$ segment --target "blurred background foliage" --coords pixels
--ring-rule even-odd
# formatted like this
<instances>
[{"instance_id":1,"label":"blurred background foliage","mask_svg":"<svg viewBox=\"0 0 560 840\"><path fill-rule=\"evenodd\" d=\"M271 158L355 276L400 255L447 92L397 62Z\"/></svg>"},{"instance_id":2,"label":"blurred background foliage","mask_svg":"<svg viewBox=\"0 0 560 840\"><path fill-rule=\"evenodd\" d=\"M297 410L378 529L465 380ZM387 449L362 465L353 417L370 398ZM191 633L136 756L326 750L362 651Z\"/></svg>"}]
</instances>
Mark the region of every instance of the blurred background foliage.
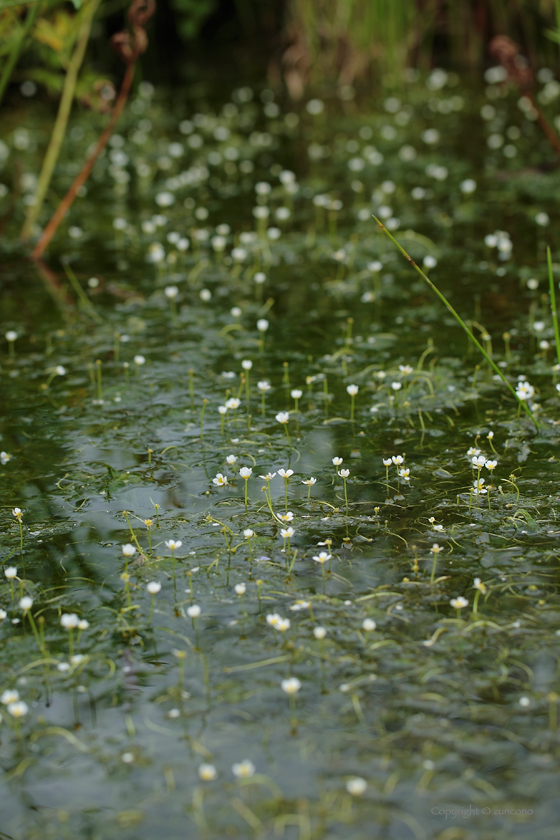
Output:
<instances>
[{"instance_id":1,"label":"blurred background foliage","mask_svg":"<svg viewBox=\"0 0 560 840\"><path fill-rule=\"evenodd\" d=\"M507 34L519 43L533 66L556 66L560 54L560 0L159 0L157 11L149 26L150 48L142 59L142 75L157 83L184 83L206 74L222 77L242 73L285 88L297 100L310 87L371 85L380 75L398 77L405 67L429 68L438 65L461 69L480 69L488 63L487 44L495 34ZM47 0L24 4L17 0L0 0L0 89L5 86L13 97L24 82L32 82L55 99L60 93L85 6L94 0L77 0L73 3ZM105 77L117 81L121 70L108 41L111 35L124 27L127 0L104 0L97 9L87 54L75 96L91 106L91 92Z\"/></svg>"}]
</instances>

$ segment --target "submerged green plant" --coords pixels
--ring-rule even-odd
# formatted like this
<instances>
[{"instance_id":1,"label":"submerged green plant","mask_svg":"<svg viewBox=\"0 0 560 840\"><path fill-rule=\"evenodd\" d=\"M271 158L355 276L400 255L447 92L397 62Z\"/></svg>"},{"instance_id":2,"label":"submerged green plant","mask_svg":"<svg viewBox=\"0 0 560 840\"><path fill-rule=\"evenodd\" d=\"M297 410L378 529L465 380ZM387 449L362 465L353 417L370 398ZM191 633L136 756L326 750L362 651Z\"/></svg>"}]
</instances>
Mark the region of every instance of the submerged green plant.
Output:
<instances>
[{"instance_id":1,"label":"submerged green plant","mask_svg":"<svg viewBox=\"0 0 560 840\"><path fill-rule=\"evenodd\" d=\"M508 381L501 370L492 359L485 349L476 338L472 331L465 322L451 305L447 299L398 242L376 216L373 216L380 228L393 243L443 303L455 319L460 325L488 363L506 386L515 398L518 404L519 410L523 409L533 422L536 428L540 427L533 413L527 404L527 399L521 399L516 391Z\"/></svg>"}]
</instances>

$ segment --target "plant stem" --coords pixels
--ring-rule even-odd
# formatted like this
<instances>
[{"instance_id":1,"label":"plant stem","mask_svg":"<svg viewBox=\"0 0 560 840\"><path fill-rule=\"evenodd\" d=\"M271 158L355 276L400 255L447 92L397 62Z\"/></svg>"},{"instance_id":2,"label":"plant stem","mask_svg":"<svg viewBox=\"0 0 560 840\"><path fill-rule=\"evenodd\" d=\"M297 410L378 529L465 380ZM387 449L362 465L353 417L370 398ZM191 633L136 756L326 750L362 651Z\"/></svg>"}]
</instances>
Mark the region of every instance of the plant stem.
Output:
<instances>
[{"instance_id":1,"label":"plant stem","mask_svg":"<svg viewBox=\"0 0 560 840\"><path fill-rule=\"evenodd\" d=\"M479 350L485 359L497 374L513 395L518 403L528 415L533 422L537 430L539 427L537 421L525 401L520 400L515 390L505 377L503 373L490 357L487 352L479 342L467 325L451 305L442 293L420 268L385 227L377 217L373 216L378 225L429 286L432 290L445 305L449 311L465 331L470 339Z\"/></svg>"},{"instance_id":2,"label":"plant stem","mask_svg":"<svg viewBox=\"0 0 560 840\"><path fill-rule=\"evenodd\" d=\"M557 313L555 295L554 280L553 276L551 252L550 247L547 245L547 262L549 279L550 293L550 304L555 336L555 340L557 359L560 366L560 337Z\"/></svg>"},{"instance_id":3,"label":"plant stem","mask_svg":"<svg viewBox=\"0 0 560 840\"><path fill-rule=\"evenodd\" d=\"M34 204L30 205L21 235L22 240L26 240L30 237L34 225L41 211L45 198L65 136L77 82L79 71L83 61L89 38L94 15L101 0L90 0L84 8L82 21L78 32L75 49L68 65L58 111L48 147L44 158L34 198Z\"/></svg>"}]
</instances>

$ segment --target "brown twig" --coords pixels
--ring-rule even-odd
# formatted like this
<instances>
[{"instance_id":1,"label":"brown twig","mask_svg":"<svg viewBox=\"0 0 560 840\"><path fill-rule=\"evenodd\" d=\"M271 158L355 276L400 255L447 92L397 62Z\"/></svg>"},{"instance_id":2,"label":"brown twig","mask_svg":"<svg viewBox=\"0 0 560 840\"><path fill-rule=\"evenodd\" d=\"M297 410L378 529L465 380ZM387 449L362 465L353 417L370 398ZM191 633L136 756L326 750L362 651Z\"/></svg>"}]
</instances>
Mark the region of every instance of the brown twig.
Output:
<instances>
[{"instance_id":1,"label":"brown twig","mask_svg":"<svg viewBox=\"0 0 560 840\"><path fill-rule=\"evenodd\" d=\"M532 88L533 82L533 74L527 60L521 55L519 46L508 37L500 34L491 40L489 47L489 51L500 63L508 73L508 77L518 85L521 91L529 100L536 114L538 122L545 135L560 159L560 138L545 116L536 102Z\"/></svg>"},{"instance_id":2,"label":"brown twig","mask_svg":"<svg viewBox=\"0 0 560 840\"><path fill-rule=\"evenodd\" d=\"M128 16L131 27L131 32L125 30L112 36L112 43L114 48L126 64L126 70L116 103L107 126L99 138L94 149L43 231L31 254L32 259L39 260L50 242L75 199L79 189L87 180L96 162L107 143L125 106L130 91L137 58L147 49L148 41L144 26L155 11L155 0L134 0L128 11Z\"/></svg>"}]
</instances>

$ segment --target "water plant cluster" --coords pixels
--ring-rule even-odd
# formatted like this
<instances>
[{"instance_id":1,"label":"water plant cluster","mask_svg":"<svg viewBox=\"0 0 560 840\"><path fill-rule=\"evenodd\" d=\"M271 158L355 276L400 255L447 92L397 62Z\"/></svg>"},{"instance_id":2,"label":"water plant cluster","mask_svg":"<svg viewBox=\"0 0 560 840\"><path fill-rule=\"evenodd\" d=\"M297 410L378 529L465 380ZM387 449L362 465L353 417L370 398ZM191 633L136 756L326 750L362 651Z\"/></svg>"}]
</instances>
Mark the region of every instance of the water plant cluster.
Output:
<instances>
[{"instance_id":1,"label":"water plant cluster","mask_svg":"<svg viewBox=\"0 0 560 840\"><path fill-rule=\"evenodd\" d=\"M4 239L1 477L3 538L0 582L2 827L9 838L296 837L500 838L554 835L558 744L558 383L557 329L549 296L560 276L554 240L558 174L542 165L551 157L527 103L506 86L500 68L492 68L476 101L453 74L437 69L425 78L411 71L404 89L388 89L373 112L351 96L287 106L268 89L237 88L219 108L193 91L172 107L144 81L39 272L22 262L14 234L33 195L40 123L9 131L0 142L2 202L21 194ZM75 122L52 188L63 193L78 170L79 150L95 140L95 119ZM374 214L450 302L492 362L493 368L373 219ZM552 120L560 88L551 71L541 71L539 101ZM448 813L471 807L479 812L451 823Z\"/></svg>"}]
</instances>

